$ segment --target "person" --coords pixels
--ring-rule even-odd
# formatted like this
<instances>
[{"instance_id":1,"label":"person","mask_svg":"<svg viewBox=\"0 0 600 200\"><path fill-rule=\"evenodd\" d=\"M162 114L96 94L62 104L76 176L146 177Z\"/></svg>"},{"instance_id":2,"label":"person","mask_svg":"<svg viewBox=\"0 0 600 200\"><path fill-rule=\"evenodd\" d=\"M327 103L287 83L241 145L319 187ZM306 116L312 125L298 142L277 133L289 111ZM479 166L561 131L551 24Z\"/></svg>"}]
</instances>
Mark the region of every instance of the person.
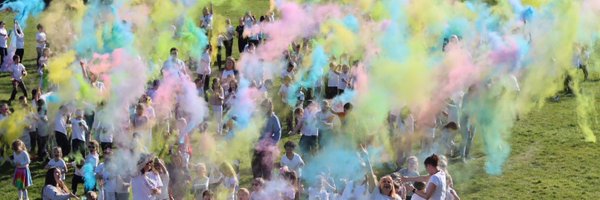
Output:
<instances>
[{"instance_id":1,"label":"person","mask_svg":"<svg viewBox=\"0 0 600 200\"><path fill-rule=\"evenodd\" d=\"M294 172L299 177L301 177L301 169L305 164L303 160L300 155L294 152L296 145L293 141L289 141L284 144L285 151L285 155L281 157L281 162L280 160L281 165L286 167L290 170Z\"/></svg>"},{"instance_id":2,"label":"person","mask_svg":"<svg viewBox=\"0 0 600 200\"><path fill-rule=\"evenodd\" d=\"M53 159L49 160L45 167L45 169L57 168L57 169L61 170L62 177L61 178L62 181L65 181L66 175L68 171L68 168L66 162L64 161L61 147L54 147L53 150Z\"/></svg>"},{"instance_id":3,"label":"person","mask_svg":"<svg viewBox=\"0 0 600 200\"><path fill-rule=\"evenodd\" d=\"M401 176L406 177L416 177L420 176L418 169L418 158L415 156L411 156L407 158L407 168L400 169L398 172ZM412 197L413 193L412 191L408 191L406 198L406 199L410 199ZM409 184L411 183L406 183Z\"/></svg>"},{"instance_id":4,"label":"person","mask_svg":"<svg viewBox=\"0 0 600 200\"><path fill-rule=\"evenodd\" d=\"M232 165L227 162L223 162L220 166L220 172L221 172L223 176L221 178L218 182L218 183L223 185L226 191L226 199L230 200L234 200L235 198L235 192L238 187L239 187L239 183L234 169Z\"/></svg>"},{"instance_id":5,"label":"person","mask_svg":"<svg viewBox=\"0 0 600 200\"><path fill-rule=\"evenodd\" d=\"M18 190L18 194L19 200L23 199L27 200L29 199L28 194L27 188L32 185L32 177L29 168L30 158L24 143L18 139L12 143L13 157L12 162L16 167L15 172L13 178L13 184Z\"/></svg>"},{"instance_id":6,"label":"person","mask_svg":"<svg viewBox=\"0 0 600 200\"><path fill-rule=\"evenodd\" d=\"M209 6L210 7L205 7L203 10L203 14L201 26L206 32L208 37L211 38L212 34L213 13L213 8L211 3Z\"/></svg>"},{"instance_id":7,"label":"person","mask_svg":"<svg viewBox=\"0 0 600 200\"><path fill-rule=\"evenodd\" d=\"M90 152L85 156L83 163L75 161L70 164L75 167L75 171L74 175L72 179L71 189L75 195L77 193L77 185L85 183L83 167L86 165L92 166L91 167L92 172L94 172L99 163L99 156L98 152L99 146L98 142L94 140L90 140L88 148ZM84 185L84 193L94 189L95 185L91 187Z\"/></svg>"},{"instance_id":8,"label":"person","mask_svg":"<svg viewBox=\"0 0 600 200\"><path fill-rule=\"evenodd\" d=\"M103 151L109 148L112 149L113 147L113 142L114 134L113 134L115 130L111 124L103 122L105 121L108 113L104 110L104 102L100 102L97 108L96 116L92 125L92 129L94 134L96 138L98 142L99 140L102 151Z\"/></svg>"},{"instance_id":9,"label":"person","mask_svg":"<svg viewBox=\"0 0 600 200\"><path fill-rule=\"evenodd\" d=\"M262 128L258 143L255 148L253 158L251 163L253 175L254 178L258 178L260 177L267 180L270 180L275 157L274 158L273 152L277 146L276 146L281 138L281 125L278 117L273 111L273 105L271 100L267 99L262 102L263 107L266 112L267 122L263 128Z\"/></svg>"},{"instance_id":10,"label":"person","mask_svg":"<svg viewBox=\"0 0 600 200\"><path fill-rule=\"evenodd\" d=\"M376 179L376 175L374 174L367 150L361 145L361 155L363 160L365 160L366 165L368 172L367 171L368 191L370 194L370 199L375 200L399 200L401 199L396 192L393 184L393 180L390 175L382 177L377 183Z\"/></svg>"},{"instance_id":11,"label":"person","mask_svg":"<svg viewBox=\"0 0 600 200\"><path fill-rule=\"evenodd\" d=\"M169 190L170 176L168 171L164 163L161 159L157 158L155 158L154 163L154 168L159 177L162 182L163 185L161 189L161 193L158 195L157 200L168 200L170 199Z\"/></svg>"},{"instance_id":12,"label":"person","mask_svg":"<svg viewBox=\"0 0 600 200\"><path fill-rule=\"evenodd\" d=\"M333 112L330 104L328 100L323 100L321 106L321 110L315 114L318 121L318 139L320 148L322 148L326 145L332 140L335 127L339 123L337 117Z\"/></svg>"},{"instance_id":13,"label":"person","mask_svg":"<svg viewBox=\"0 0 600 200\"><path fill-rule=\"evenodd\" d=\"M156 200L161 193L162 182L159 176L156 176L154 170L153 166L154 156L146 154L142 154L139 161L137 166L140 169L136 176L134 176L131 182L133 195L133 200Z\"/></svg>"},{"instance_id":14,"label":"person","mask_svg":"<svg viewBox=\"0 0 600 200\"><path fill-rule=\"evenodd\" d=\"M36 27L38 31L36 35L36 40L37 44L36 46L37 58L36 56L37 65L40 66L41 62L40 63L40 58L47 47L47 38L43 25L39 24Z\"/></svg>"},{"instance_id":15,"label":"person","mask_svg":"<svg viewBox=\"0 0 600 200\"><path fill-rule=\"evenodd\" d=\"M24 57L24 48L25 44L24 37L25 35L17 20L15 20L14 23L14 31L16 38L16 48L15 55L18 55L22 60Z\"/></svg>"},{"instance_id":16,"label":"person","mask_svg":"<svg viewBox=\"0 0 600 200\"><path fill-rule=\"evenodd\" d=\"M190 185L191 176L188 169L181 152L177 151L173 151L171 154L171 162L166 165L169 176L169 180L168 184L162 184L167 185L168 189L169 196L175 199L182 199L189 190L188 186Z\"/></svg>"},{"instance_id":17,"label":"person","mask_svg":"<svg viewBox=\"0 0 600 200\"><path fill-rule=\"evenodd\" d=\"M342 70L340 74L339 72L338 87L338 94L342 94L346 89L346 88L350 88L352 84L350 73L350 69L348 65L344 64L343 66L342 64Z\"/></svg>"},{"instance_id":18,"label":"person","mask_svg":"<svg viewBox=\"0 0 600 200\"><path fill-rule=\"evenodd\" d=\"M291 200L300 199L300 188L299 181L298 177L294 171L287 171L283 173L284 180L286 181L286 187L282 193L282 198L285 200Z\"/></svg>"},{"instance_id":19,"label":"person","mask_svg":"<svg viewBox=\"0 0 600 200\"><path fill-rule=\"evenodd\" d=\"M187 70L186 66L184 62L178 58L178 49L174 47L173 46L170 50L170 56L167 61L166 60L163 64L162 71L163 74L175 75L179 77L187 76Z\"/></svg>"},{"instance_id":20,"label":"person","mask_svg":"<svg viewBox=\"0 0 600 200\"><path fill-rule=\"evenodd\" d=\"M0 21L0 66L4 66L5 62L5 58L8 54L8 43L7 45L8 39L8 33L5 27L5 25L4 21Z\"/></svg>"},{"instance_id":21,"label":"person","mask_svg":"<svg viewBox=\"0 0 600 200\"><path fill-rule=\"evenodd\" d=\"M24 94L24 95L27 99L28 94L23 79L23 77L27 75L27 72L23 64L20 63L20 58L17 54L12 57L14 62L9 69L10 74L11 72L13 90L12 91L10 98L8 101L10 103L15 99L17 92L17 87L19 87Z\"/></svg>"},{"instance_id":22,"label":"person","mask_svg":"<svg viewBox=\"0 0 600 200\"><path fill-rule=\"evenodd\" d=\"M86 198L86 200L98 200L98 196L96 192L92 191L88 191L85 196Z\"/></svg>"},{"instance_id":23,"label":"person","mask_svg":"<svg viewBox=\"0 0 600 200\"><path fill-rule=\"evenodd\" d=\"M222 61L223 56L222 52L224 48L225 44L224 43L225 37L224 33L222 33L217 35L217 43L216 62L217 68L219 71L223 71L223 67L222 69L223 63L223 59Z\"/></svg>"},{"instance_id":24,"label":"person","mask_svg":"<svg viewBox=\"0 0 600 200\"><path fill-rule=\"evenodd\" d=\"M208 190L209 186L209 182L210 180L208 176L207 177L207 172L206 165L203 163L199 163L197 166L197 177L194 181L192 185L192 192L195 198L195 199L199 199L203 196L200 195L204 193L203 192Z\"/></svg>"},{"instance_id":25,"label":"person","mask_svg":"<svg viewBox=\"0 0 600 200\"><path fill-rule=\"evenodd\" d=\"M57 144L63 151L64 155L69 155L71 146L68 139L67 132L67 122L70 121L70 115L66 106L61 104L54 120L54 125L55 139Z\"/></svg>"},{"instance_id":26,"label":"person","mask_svg":"<svg viewBox=\"0 0 600 200\"><path fill-rule=\"evenodd\" d=\"M415 191L422 192L422 193L426 193L425 188L426 184L423 182L414 182L413 185L415 189ZM413 196L415 197L408 198L407 196L407 200L427 200L422 197L418 195Z\"/></svg>"},{"instance_id":27,"label":"person","mask_svg":"<svg viewBox=\"0 0 600 200\"><path fill-rule=\"evenodd\" d=\"M76 195L70 192L63 180L60 179L65 175L62 174L60 169L56 168L49 168L45 176L45 181L44 186L41 193L42 200L58 200L79 199Z\"/></svg>"},{"instance_id":28,"label":"person","mask_svg":"<svg viewBox=\"0 0 600 200\"><path fill-rule=\"evenodd\" d=\"M266 193L264 189L265 184L265 180L263 178L257 177L259 178L254 178L252 182L252 191L250 195L250 200L256 200L269 199L269 194Z\"/></svg>"},{"instance_id":29,"label":"person","mask_svg":"<svg viewBox=\"0 0 600 200\"><path fill-rule=\"evenodd\" d=\"M248 189L244 188L240 188L237 193L237 200L250 200L250 193Z\"/></svg>"},{"instance_id":30,"label":"person","mask_svg":"<svg viewBox=\"0 0 600 200\"><path fill-rule=\"evenodd\" d=\"M238 26L235 29L236 33L237 31L238 45L238 49L239 53L242 53L247 43L247 39L246 38L243 34L245 29L244 18L240 18Z\"/></svg>"},{"instance_id":31,"label":"person","mask_svg":"<svg viewBox=\"0 0 600 200\"><path fill-rule=\"evenodd\" d=\"M329 68L328 76L327 80L326 99L331 99L338 95L339 81L339 73L340 72L336 71L337 66L338 65L333 62L331 62Z\"/></svg>"},{"instance_id":32,"label":"person","mask_svg":"<svg viewBox=\"0 0 600 200\"><path fill-rule=\"evenodd\" d=\"M446 155L451 156L453 157L456 153L455 149L457 149L457 148L454 141L455 136L458 129L458 124L453 121L451 121L445 125L442 130L440 145L441 146L443 147L445 151L443 153Z\"/></svg>"},{"instance_id":33,"label":"person","mask_svg":"<svg viewBox=\"0 0 600 200\"><path fill-rule=\"evenodd\" d=\"M460 200L460 198L457 193L454 189L453 181L452 177L447 168L448 164L448 161L446 157L442 155L441 157L440 155L440 160L438 164L439 165L439 169L445 173L446 175L447 190L446 199L449 200Z\"/></svg>"},{"instance_id":34,"label":"person","mask_svg":"<svg viewBox=\"0 0 600 200\"><path fill-rule=\"evenodd\" d=\"M224 98L224 91L221 85L219 77L218 78L214 79L213 80L209 102L210 102L213 113L214 118L216 122L217 130L217 134L221 135L222 133L222 121Z\"/></svg>"},{"instance_id":35,"label":"person","mask_svg":"<svg viewBox=\"0 0 600 200\"><path fill-rule=\"evenodd\" d=\"M232 81L228 78L237 76L238 73L236 69L235 70L236 63L234 58L232 57L227 57L225 65L225 68L221 73L220 79L224 81L229 79L229 81Z\"/></svg>"},{"instance_id":36,"label":"person","mask_svg":"<svg viewBox=\"0 0 600 200\"><path fill-rule=\"evenodd\" d=\"M72 134L71 138L72 148L73 153L79 153L84 154L84 146L86 142L86 136L88 132L89 134L89 128L85 120L84 119L84 114L83 110L78 110L76 113L76 117L70 121L72 126Z\"/></svg>"},{"instance_id":37,"label":"person","mask_svg":"<svg viewBox=\"0 0 600 200\"><path fill-rule=\"evenodd\" d=\"M232 24L230 19L228 17L226 20L226 31L224 40L225 52L225 56L228 58L232 56L232 52L233 40L235 36L235 29Z\"/></svg>"},{"instance_id":38,"label":"person","mask_svg":"<svg viewBox=\"0 0 600 200\"><path fill-rule=\"evenodd\" d=\"M314 116L310 113L305 113L301 107L297 107L294 112L296 119L299 119L295 128L292 133L296 133L300 132L302 135L299 142L301 152L306 156L306 154L311 153L317 150L318 146L318 137L319 133L316 124L316 120Z\"/></svg>"},{"instance_id":39,"label":"person","mask_svg":"<svg viewBox=\"0 0 600 200\"><path fill-rule=\"evenodd\" d=\"M408 186L409 191L414 191L413 197L417 195L425 199L438 200L445 200L446 198L447 190L446 175L443 171L438 168L438 164L440 160L436 154L433 154L425 159L424 164L429 175L430 176L410 177L404 177L401 179L405 182L416 181L428 182L425 192L416 191L414 187Z\"/></svg>"},{"instance_id":40,"label":"person","mask_svg":"<svg viewBox=\"0 0 600 200\"><path fill-rule=\"evenodd\" d=\"M214 200L213 196L215 195L209 190L207 190L203 192L202 195L202 200Z\"/></svg>"},{"instance_id":41,"label":"person","mask_svg":"<svg viewBox=\"0 0 600 200\"><path fill-rule=\"evenodd\" d=\"M38 69L37 71L40 76L40 81L38 85L38 88L43 88L45 84L46 85L47 85L48 75L44 70L46 70L48 66L48 62L50 58L50 49L46 48L44 48L42 54L38 59L37 61L38 63Z\"/></svg>"},{"instance_id":42,"label":"person","mask_svg":"<svg viewBox=\"0 0 600 200\"><path fill-rule=\"evenodd\" d=\"M211 67L211 57L212 47L211 45L207 45L201 57L198 68L196 70L197 76L203 80L204 84L204 91L208 91L211 78L211 72L212 74Z\"/></svg>"},{"instance_id":43,"label":"person","mask_svg":"<svg viewBox=\"0 0 600 200\"><path fill-rule=\"evenodd\" d=\"M97 179L101 189L99 190L103 195L103 199L108 200L116 200L116 184L115 177L113 173L111 173L113 168L111 167L118 167L112 164L112 149L108 148L103 151L104 162L100 163L95 169L96 179Z\"/></svg>"}]
</instances>

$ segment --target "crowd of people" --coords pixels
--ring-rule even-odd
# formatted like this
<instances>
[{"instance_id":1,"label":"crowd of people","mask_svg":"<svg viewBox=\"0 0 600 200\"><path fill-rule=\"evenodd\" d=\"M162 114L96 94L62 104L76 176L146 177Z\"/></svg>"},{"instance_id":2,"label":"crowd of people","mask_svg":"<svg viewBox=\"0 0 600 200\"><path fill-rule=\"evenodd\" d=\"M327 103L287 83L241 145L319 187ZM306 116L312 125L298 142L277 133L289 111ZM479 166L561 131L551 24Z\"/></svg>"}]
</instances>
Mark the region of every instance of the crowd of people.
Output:
<instances>
[{"instance_id":1,"label":"crowd of people","mask_svg":"<svg viewBox=\"0 0 600 200\"><path fill-rule=\"evenodd\" d=\"M29 166L34 162L42 163L46 171L44 184L41 196L43 200L78 199L82 194L88 199L117 200L128 199L140 200L151 199L237 199L241 200L296 199L324 200L377 199L432 199L439 200L460 199L448 170L449 158L456 158L468 163L477 126L464 110L486 86L474 85L463 92L457 92L445 101L440 112L427 123L419 123L408 107L390 109L386 123L388 128L383 133L396 142L394 148L396 157L390 160L385 169L373 166L369 149L378 145L368 140L357 144L355 161L363 168L352 177L335 177L325 169L320 172L306 174L302 169L330 146L344 145L344 131L359 122L351 116L354 102L343 97L352 93L357 84L359 59L346 55L329 58L327 72L308 87L299 84L307 67L304 61L313 50L309 37L293 42L281 56L285 67L275 76L266 76L261 73L244 74L235 63L241 60L234 57L234 42L240 54L252 56L270 36L255 29L259 24L276 21L275 11L256 18L251 12L246 12L235 28L230 18L225 20L226 27L222 33L213 30L213 8L207 7L197 25L218 42L207 46L199 58L180 58L180 49L173 47L162 66L161 77L148 83L146 93L139 97L139 102L129 107L130 118L122 124L107 124L104 119L111 114L104 112L104 103L61 103L55 115L49 116L47 98L57 87L48 82L48 61L52 58L43 25L37 25L37 70L41 78L35 86L26 86L24 81L27 71L21 62L24 55L24 32L15 20L16 50L11 52L8 45L9 35L4 23L0 21L0 52L3 70L11 74L13 90L9 101L0 106L0 121L17 112L25 113L23 135L12 143L12 151L2 147L0 155L13 154L8 159L15 168L13 182L18 191L19 199L30 199L28 188L34 184ZM238 116L232 111L239 98L241 88L249 88L262 94L254 100L261 104L250 116L264 120L253 148L248 150L249 164L239 160L220 160L202 159L201 152L194 152L196 135L211 134L220 140L231 141L238 135ZM168 120L162 121L157 118L155 102L159 88L167 80L193 80L197 94L206 101L211 114L197 123L178 107L170 111ZM102 74L94 74L88 68L88 64L82 60L80 66L86 82L99 92L106 86L99 78ZM442 50L461 44L459 36L453 35L444 42ZM123 158L131 158L137 161L133 170L120 165ZM252 176L251 186L245 188L240 182L241 176ZM250 165L251 174L243 174L242 165ZM514 78L513 93L519 92L518 80ZM425 158L423 163L426 174L422 175L419 158ZM582 60L578 60L578 66L585 68ZM190 129L188 124L200 124ZM165 144L158 149L154 148L158 144ZM17 98L19 88L23 94ZM284 140L282 154L279 149ZM84 191L77 190L83 184ZM29 95L28 87L34 88ZM379 178L375 174L386 174Z\"/></svg>"}]
</instances>

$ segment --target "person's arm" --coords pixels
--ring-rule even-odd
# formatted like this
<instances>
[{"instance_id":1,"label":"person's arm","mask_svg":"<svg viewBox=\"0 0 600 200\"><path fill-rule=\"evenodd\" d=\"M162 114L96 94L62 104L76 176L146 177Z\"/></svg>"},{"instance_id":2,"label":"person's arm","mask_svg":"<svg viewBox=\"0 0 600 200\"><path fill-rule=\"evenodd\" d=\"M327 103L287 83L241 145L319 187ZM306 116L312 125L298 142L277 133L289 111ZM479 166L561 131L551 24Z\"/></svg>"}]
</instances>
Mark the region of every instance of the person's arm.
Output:
<instances>
[{"instance_id":1,"label":"person's arm","mask_svg":"<svg viewBox=\"0 0 600 200\"><path fill-rule=\"evenodd\" d=\"M428 187L426 188L426 192L419 191L415 191L415 195L416 194L421 197L425 199L427 199L431 198L431 197L435 191L437 187L435 184L428 184Z\"/></svg>"},{"instance_id":2,"label":"person's arm","mask_svg":"<svg viewBox=\"0 0 600 200\"><path fill-rule=\"evenodd\" d=\"M299 132L303 126L304 123L303 122L304 119L299 119L291 134L294 134Z\"/></svg>"},{"instance_id":3,"label":"person's arm","mask_svg":"<svg viewBox=\"0 0 600 200\"><path fill-rule=\"evenodd\" d=\"M376 177L373 171L372 167L367 150L362 146L361 147L361 152L362 156L365 161L368 172L367 173L368 189L369 193L372 193L377 185Z\"/></svg>"},{"instance_id":4,"label":"person's arm","mask_svg":"<svg viewBox=\"0 0 600 200\"><path fill-rule=\"evenodd\" d=\"M429 174L428 176L424 176L410 177L402 177L402 182L428 182L428 181L430 177Z\"/></svg>"},{"instance_id":5,"label":"person's arm","mask_svg":"<svg viewBox=\"0 0 600 200\"><path fill-rule=\"evenodd\" d=\"M82 69L82 73L85 79L89 81L90 80L85 64L83 60L81 60L79 61L80 65L81 69Z\"/></svg>"},{"instance_id":6,"label":"person's arm","mask_svg":"<svg viewBox=\"0 0 600 200\"><path fill-rule=\"evenodd\" d=\"M15 34L19 37L24 37L24 33L19 24L16 19L14 23L15 27ZM21 33L20 34L16 31L17 29L20 30Z\"/></svg>"},{"instance_id":7,"label":"person's arm","mask_svg":"<svg viewBox=\"0 0 600 200\"><path fill-rule=\"evenodd\" d=\"M457 193L454 189L451 189L450 191L452 195L455 200L460 200L460 198Z\"/></svg>"}]
</instances>

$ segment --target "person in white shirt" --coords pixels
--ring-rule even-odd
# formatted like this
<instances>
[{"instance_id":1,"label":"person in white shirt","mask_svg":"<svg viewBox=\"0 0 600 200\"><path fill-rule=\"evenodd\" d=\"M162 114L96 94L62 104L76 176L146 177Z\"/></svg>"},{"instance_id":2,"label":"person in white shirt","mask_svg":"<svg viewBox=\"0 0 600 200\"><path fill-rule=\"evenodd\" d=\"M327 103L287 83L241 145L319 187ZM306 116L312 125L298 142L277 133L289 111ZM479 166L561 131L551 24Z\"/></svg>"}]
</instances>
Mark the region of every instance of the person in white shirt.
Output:
<instances>
[{"instance_id":1,"label":"person in white shirt","mask_svg":"<svg viewBox=\"0 0 600 200\"><path fill-rule=\"evenodd\" d=\"M16 19L14 22L14 31L16 38L16 48L15 55L18 55L21 59L24 58L24 45L25 47L24 36L25 36L23 30L18 23Z\"/></svg>"},{"instance_id":2,"label":"person in white shirt","mask_svg":"<svg viewBox=\"0 0 600 200\"><path fill-rule=\"evenodd\" d=\"M162 181L155 171L153 167L154 157L150 155L143 155L138 163L138 168L141 168L139 173L134 177L131 182L133 195L133 200L156 200L161 193Z\"/></svg>"},{"instance_id":3,"label":"person in white shirt","mask_svg":"<svg viewBox=\"0 0 600 200\"><path fill-rule=\"evenodd\" d=\"M67 200L71 198L78 199L77 196L70 192L64 182L61 178L63 175L58 168L50 168L47 172L45 177L45 181L41 196L43 200Z\"/></svg>"},{"instance_id":4,"label":"person in white shirt","mask_svg":"<svg viewBox=\"0 0 600 200\"><path fill-rule=\"evenodd\" d=\"M168 60L163 63L162 71L163 75L174 75L180 77L188 76L187 75L187 71L185 63L182 60L178 59L178 49L174 47L170 49L170 55L171 55Z\"/></svg>"},{"instance_id":5,"label":"person in white shirt","mask_svg":"<svg viewBox=\"0 0 600 200\"><path fill-rule=\"evenodd\" d=\"M412 178L403 177L401 182L419 181L428 183L425 192L420 191L416 191L414 187L408 185L408 190L414 192L413 197L420 196L421 198L435 200L445 200L446 198L448 186L447 188L446 173L438 168L438 163L441 161L437 155L433 154L425 159L424 164L429 175L430 176L410 177Z\"/></svg>"},{"instance_id":6,"label":"person in white shirt","mask_svg":"<svg viewBox=\"0 0 600 200\"><path fill-rule=\"evenodd\" d=\"M330 68L328 74L327 88L326 93L326 97L327 99L331 99L335 97L338 93L339 81L339 73L335 70L336 66L336 64L334 63L330 63Z\"/></svg>"},{"instance_id":7,"label":"person in white shirt","mask_svg":"<svg viewBox=\"0 0 600 200\"><path fill-rule=\"evenodd\" d=\"M211 60L212 45L207 45L206 49L202 55L197 69L196 70L197 77L202 79L204 83L204 91L208 91L209 90L209 86L211 74L212 73L211 66L212 61Z\"/></svg>"},{"instance_id":8,"label":"person in white shirt","mask_svg":"<svg viewBox=\"0 0 600 200\"><path fill-rule=\"evenodd\" d=\"M84 153L86 138L86 134L89 133L89 128L85 120L84 119L84 114L83 110L78 110L74 119L71 119L72 131L71 141L72 145L72 152L76 153L79 152L83 155Z\"/></svg>"},{"instance_id":9,"label":"person in white shirt","mask_svg":"<svg viewBox=\"0 0 600 200\"><path fill-rule=\"evenodd\" d=\"M377 182L369 157L367 150L361 146L361 154L362 158L365 162L368 171L367 175L368 187L368 191L371 200L401 200L401 198L396 192L393 179L389 175L383 177Z\"/></svg>"},{"instance_id":10,"label":"person in white shirt","mask_svg":"<svg viewBox=\"0 0 600 200\"><path fill-rule=\"evenodd\" d=\"M226 20L226 31L224 41L225 51L225 55L228 59L231 55L232 57L232 52L233 40L235 36L236 32L234 27L233 27L230 19L228 17Z\"/></svg>"},{"instance_id":11,"label":"person in white shirt","mask_svg":"<svg viewBox=\"0 0 600 200\"><path fill-rule=\"evenodd\" d=\"M336 126L340 124L339 120L335 114L333 114L331 106L329 102L330 101L324 100L321 105L321 109L317 114L316 112L316 117L318 121L319 137L318 136L319 144L321 148L329 143L332 139L332 135L334 130L334 126Z\"/></svg>"},{"instance_id":12,"label":"person in white shirt","mask_svg":"<svg viewBox=\"0 0 600 200\"><path fill-rule=\"evenodd\" d=\"M295 76L295 72L294 70L296 66L296 64L294 62L290 61L287 66L286 70L282 71L281 76L282 80L283 79L288 76L293 77Z\"/></svg>"},{"instance_id":13,"label":"person in white shirt","mask_svg":"<svg viewBox=\"0 0 600 200\"><path fill-rule=\"evenodd\" d=\"M99 180L98 184L100 187L99 193L103 194L104 200L116 200L116 177L111 169L113 169L114 166L111 161L112 150L110 148L103 151L104 162L98 165L95 170L96 175L96 179Z\"/></svg>"},{"instance_id":14,"label":"person in white shirt","mask_svg":"<svg viewBox=\"0 0 600 200\"><path fill-rule=\"evenodd\" d=\"M8 42L8 33L5 27L5 23L2 21L0 21L0 66L4 66L5 62L5 58L8 54L8 45L7 40Z\"/></svg>"},{"instance_id":15,"label":"person in white shirt","mask_svg":"<svg viewBox=\"0 0 600 200\"><path fill-rule=\"evenodd\" d=\"M306 114L303 109L299 107L294 112L296 119L299 119L297 124L292 133L297 133L299 130L302 135L299 142L301 153L306 154L311 153L317 150L318 144L318 137L319 133L317 127L317 123L316 118L313 113L307 112Z\"/></svg>"},{"instance_id":16,"label":"person in white shirt","mask_svg":"<svg viewBox=\"0 0 600 200\"><path fill-rule=\"evenodd\" d=\"M208 38L211 38L212 34L213 13L213 8L211 3L209 6L210 7L205 7L203 10L203 12L201 28L205 29L205 30L207 34Z\"/></svg>"},{"instance_id":17,"label":"person in white shirt","mask_svg":"<svg viewBox=\"0 0 600 200\"><path fill-rule=\"evenodd\" d=\"M61 180L64 181L66 177L65 176L68 170L68 168L65 161L63 159L62 149L59 147L54 147L53 150L53 159L52 159L46 164L45 169L56 168L60 169L62 174Z\"/></svg>"},{"instance_id":18,"label":"person in white shirt","mask_svg":"<svg viewBox=\"0 0 600 200\"><path fill-rule=\"evenodd\" d=\"M351 79L349 69L350 69L348 65L343 65L342 68L342 72L337 76L339 76L338 83L338 94L342 94L346 88L350 88L352 81L351 83L350 77Z\"/></svg>"},{"instance_id":19,"label":"person in white shirt","mask_svg":"<svg viewBox=\"0 0 600 200\"><path fill-rule=\"evenodd\" d=\"M15 98L17 93L17 86L22 91L24 95L23 96L27 98L28 94L25 86L23 81L23 77L27 75L27 72L24 66L20 62L20 58L18 55L14 55L13 57L14 65L13 63L9 69L8 69L11 74L12 80L12 84L13 88L10 99L7 101L12 102Z\"/></svg>"},{"instance_id":20,"label":"person in white shirt","mask_svg":"<svg viewBox=\"0 0 600 200\"><path fill-rule=\"evenodd\" d=\"M66 106L62 105L59 109L55 118L54 119L54 125L55 139L58 146L60 146L63 151L64 155L69 155L71 147L67 135L67 122L69 122L70 115Z\"/></svg>"},{"instance_id":21,"label":"person in white shirt","mask_svg":"<svg viewBox=\"0 0 600 200\"><path fill-rule=\"evenodd\" d=\"M40 66L39 59L43 54L44 49L47 48L47 38L44 28L41 24L38 24L37 27L38 33L37 31L36 37L37 47L36 45L37 57L38 62L37 65Z\"/></svg>"},{"instance_id":22,"label":"person in white shirt","mask_svg":"<svg viewBox=\"0 0 600 200\"><path fill-rule=\"evenodd\" d=\"M285 151L285 155L281 157L281 161L280 162L282 167L285 166L289 169L295 172L298 177L301 177L301 169L305 164L302 158L296 153L294 151L296 147L296 145L293 141L289 141L284 144Z\"/></svg>"}]
</instances>

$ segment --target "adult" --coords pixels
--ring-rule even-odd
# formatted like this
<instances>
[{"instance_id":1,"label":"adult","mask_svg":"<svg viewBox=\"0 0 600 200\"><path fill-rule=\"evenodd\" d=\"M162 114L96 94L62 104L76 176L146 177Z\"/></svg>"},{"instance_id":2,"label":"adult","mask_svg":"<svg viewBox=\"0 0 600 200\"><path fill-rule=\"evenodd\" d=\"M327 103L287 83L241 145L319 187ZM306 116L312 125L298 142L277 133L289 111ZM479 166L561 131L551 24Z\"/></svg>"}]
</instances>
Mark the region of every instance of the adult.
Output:
<instances>
[{"instance_id":1,"label":"adult","mask_svg":"<svg viewBox=\"0 0 600 200\"><path fill-rule=\"evenodd\" d=\"M444 171L438 168L438 164L440 160L437 155L433 154L425 159L424 163L426 170L429 174L429 176L411 177L412 178L403 177L402 180L403 182L418 181L423 182L427 182L427 185L425 191L416 191L414 187L408 186L410 191L414 192L413 196L417 195L422 198L426 199L437 200L445 200L447 193L447 186L446 175Z\"/></svg>"},{"instance_id":2,"label":"adult","mask_svg":"<svg viewBox=\"0 0 600 200\"><path fill-rule=\"evenodd\" d=\"M373 171L369 156L365 148L362 148L362 153L363 158L366 162L368 172L367 176L368 186L368 190L370 194L370 200L400 200L401 198L396 192L394 186L393 179L389 176L385 176L380 179L378 183L376 180L376 176Z\"/></svg>"},{"instance_id":3,"label":"adult","mask_svg":"<svg viewBox=\"0 0 600 200\"><path fill-rule=\"evenodd\" d=\"M47 38L43 25L39 24L37 26L38 33L37 31L36 38L37 45L36 46L37 57L36 59L38 67L40 64L39 60L41 56L42 57L44 49L47 48Z\"/></svg>"},{"instance_id":4,"label":"adult","mask_svg":"<svg viewBox=\"0 0 600 200\"><path fill-rule=\"evenodd\" d=\"M201 24L201 28L203 28L206 32L209 38L211 38L212 34L213 13L213 7L211 3L209 6L210 7L205 7L203 10L203 14Z\"/></svg>"},{"instance_id":5,"label":"adult","mask_svg":"<svg viewBox=\"0 0 600 200\"><path fill-rule=\"evenodd\" d=\"M117 182L116 181L116 177L112 170L110 170L117 166L112 165L112 149L108 148L103 150L104 161L97 166L95 170L96 178L101 189L100 192L102 192L105 200L117 200L116 186Z\"/></svg>"},{"instance_id":6,"label":"adult","mask_svg":"<svg viewBox=\"0 0 600 200\"><path fill-rule=\"evenodd\" d=\"M137 175L133 177L131 185L132 185L133 200L156 200L161 193L162 182L159 176L155 173L153 165L154 156L150 155L142 154L140 159L138 162L138 168L140 169Z\"/></svg>"},{"instance_id":7,"label":"adult","mask_svg":"<svg viewBox=\"0 0 600 200\"><path fill-rule=\"evenodd\" d=\"M72 198L74 199L78 199L78 197L69 191L65 183L61 180L62 174L61 170L57 168L50 168L47 172L45 178L45 183L42 192L42 200L67 200Z\"/></svg>"},{"instance_id":8,"label":"adult","mask_svg":"<svg viewBox=\"0 0 600 200\"><path fill-rule=\"evenodd\" d=\"M273 110L273 106L272 101L267 99L262 102L262 105L266 112L267 121L266 125L262 128L258 143L255 148L254 154L252 162L252 170L254 178L262 177L263 179L270 180L275 158L273 153L277 148L277 144L281 138L281 125L279 119Z\"/></svg>"},{"instance_id":9,"label":"adult","mask_svg":"<svg viewBox=\"0 0 600 200\"><path fill-rule=\"evenodd\" d=\"M238 26L235 28L236 34L237 32L238 44L238 49L239 53L242 53L247 43L247 39L244 37L243 33L245 29L244 18L240 18Z\"/></svg>"},{"instance_id":10,"label":"adult","mask_svg":"<svg viewBox=\"0 0 600 200\"><path fill-rule=\"evenodd\" d=\"M224 40L225 52L225 56L228 58L233 55L232 54L233 38L235 37L235 33L236 31L232 24L230 19L228 17L226 20L226 31Z\"/></svg>"}]
</instances>

